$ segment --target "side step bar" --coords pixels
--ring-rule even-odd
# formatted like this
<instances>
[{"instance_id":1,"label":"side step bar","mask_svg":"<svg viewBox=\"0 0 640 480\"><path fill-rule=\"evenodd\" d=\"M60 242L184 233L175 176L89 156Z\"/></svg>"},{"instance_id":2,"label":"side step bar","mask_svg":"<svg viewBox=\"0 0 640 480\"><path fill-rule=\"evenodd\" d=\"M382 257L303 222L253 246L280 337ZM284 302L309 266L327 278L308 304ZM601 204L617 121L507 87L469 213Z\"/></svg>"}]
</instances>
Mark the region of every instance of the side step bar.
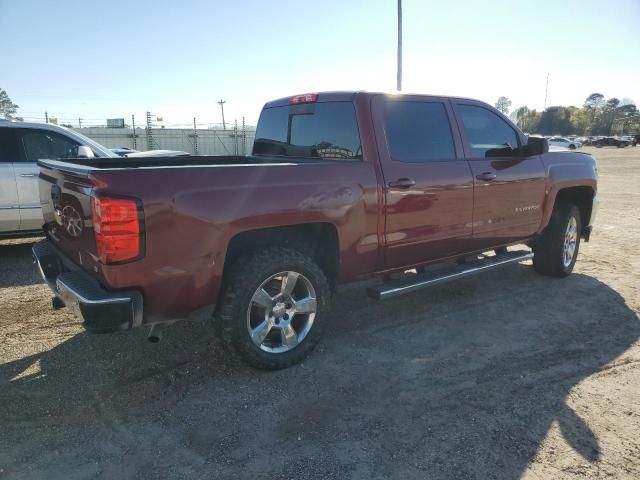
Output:
<instances>
[{"instance_id":1,"label":"side step bar","mask_svg":"<svg viewBox=\"0 0 640 480\"><path fill-rule=\"evenodd\" d=\"M381 300L416 291L425 288L482 272L509 264L516 263L529 259L533 257L533 252L524 250L519 251L510 251L493 256L483 257L475 261L444 268L390 281L382 285L375 287L371 287L367 289L367 294L374 299Z\"/></svg>"}]
</instances>

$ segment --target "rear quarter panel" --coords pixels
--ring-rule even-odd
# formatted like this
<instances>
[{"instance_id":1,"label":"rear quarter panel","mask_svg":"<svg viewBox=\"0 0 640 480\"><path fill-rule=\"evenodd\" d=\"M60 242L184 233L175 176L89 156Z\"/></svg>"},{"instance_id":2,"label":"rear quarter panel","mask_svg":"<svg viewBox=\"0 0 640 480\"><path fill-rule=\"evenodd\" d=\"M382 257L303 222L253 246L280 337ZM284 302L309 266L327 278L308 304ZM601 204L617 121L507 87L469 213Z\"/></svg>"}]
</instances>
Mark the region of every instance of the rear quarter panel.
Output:
<instances>
[{"instance_id":1,"label":"rear quarter panel","mask_svg":"<svg viewBox=\"0 0 640 480\"><path fill-rule=\"evenodd\" d=\"M145 298L145 313L171 318L181 318L198 309L214 303L220 289L227 246L233 237L241 232L262 228L320 222L334 225L337 230L340 256L339 279L349 279L374 271L378 260L378 196L375 167L367 161L327 161L311 164L280 164L235 166L204 166L125 169L93 172L97 192L135 196L143 201L146 230L146 253L143 259L127 264L112 266L100 266L98 274L105 285L112 288L141 288Z\"/></svg>"}]
</instances>

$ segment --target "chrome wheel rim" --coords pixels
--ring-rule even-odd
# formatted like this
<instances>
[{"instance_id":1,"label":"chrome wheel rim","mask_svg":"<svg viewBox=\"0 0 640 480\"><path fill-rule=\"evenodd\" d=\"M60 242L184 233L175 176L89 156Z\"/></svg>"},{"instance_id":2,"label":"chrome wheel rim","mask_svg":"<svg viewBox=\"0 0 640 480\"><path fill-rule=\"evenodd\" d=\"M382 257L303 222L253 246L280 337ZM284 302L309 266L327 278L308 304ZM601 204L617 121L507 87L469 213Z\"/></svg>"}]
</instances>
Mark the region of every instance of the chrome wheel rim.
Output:
<instances>
[{"instance_id":1,"label":"chrome wheel rim","mask_svg":"<svg viewBox=\"0 0 640 480\"><path fill-rule=\"evenodd\" d=\"M265 352L274 353L283 353L291 350L298 346L307 336L313 325L317 311L317 303L315 290L309 279L299 273L291 271L284 271L271 276L260 285L254 293L249 304L246 323L249 335L255 345Z\"/></svg>"},{"instance_id":2,"label":"chrome wheel rim","mask_svg":"<svg viewBox=\"0 0 640 480\"><path fill-rule=\"evenodd\" d=\"M78 237L82 232L82 219L76 209L70 206L66 206L62 211L63 228L73 237Z\"/></svg>"},{"instance_id":3,"label":"chrome wheel rim","mask_svg":"<svg viewBox=\"0 0 640 480\"><path fill-rule=\"evenodd\" d=\"M578 236L577 227L577 221L575 217L571 217L568 223L567 228L565 233L563 253L563 262L565 267L569 267L574 258Z\"/></svg>"}]
</instances>

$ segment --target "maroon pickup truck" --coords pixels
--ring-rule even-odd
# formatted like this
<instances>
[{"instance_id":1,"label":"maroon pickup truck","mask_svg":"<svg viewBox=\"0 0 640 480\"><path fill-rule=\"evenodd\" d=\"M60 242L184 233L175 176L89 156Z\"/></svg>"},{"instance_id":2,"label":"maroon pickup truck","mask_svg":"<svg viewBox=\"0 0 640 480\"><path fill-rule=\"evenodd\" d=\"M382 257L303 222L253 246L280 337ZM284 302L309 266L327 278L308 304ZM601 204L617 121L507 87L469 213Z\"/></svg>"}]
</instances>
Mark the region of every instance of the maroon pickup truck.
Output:
<instances>
[{"instance_id":1,"label":"maroon pickup truck","mask_svg":"<svg viewBox=\"0 0 640 480\"><path fill-rule=\"evenodd\" d=\"M47 238L32 249L42 274L54 293L53 307L72 307L89 332L112 332L148 325L150 340L159 340L163 326L181 319L208 316L232 352L258 368L283 368L300 360L316 346L327 321L330 295L337 284L379 275L367 292L375 298L384 299L485 270L532 258L536 272L566 277L573 269L581 239L589 240L596 204L597 164L591 155L574 152L550 152L545 139L525 136L509 119L487 104L470 99L354 92L332 92L296 96L268 102L262 111L251 156L42 160L39 181ZM519 243L530 248L507 249Z\"/></svg>"}]
</instances>

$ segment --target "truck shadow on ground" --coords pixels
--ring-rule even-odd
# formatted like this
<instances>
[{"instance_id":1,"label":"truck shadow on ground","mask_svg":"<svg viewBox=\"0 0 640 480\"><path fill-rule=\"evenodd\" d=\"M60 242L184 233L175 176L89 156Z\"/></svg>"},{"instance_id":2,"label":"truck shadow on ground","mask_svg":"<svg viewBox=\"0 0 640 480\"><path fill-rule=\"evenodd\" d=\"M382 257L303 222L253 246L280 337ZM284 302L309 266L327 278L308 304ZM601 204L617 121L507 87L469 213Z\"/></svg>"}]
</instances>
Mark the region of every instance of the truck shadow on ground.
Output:
<instances>
[{"instance_id":1,"label":"truck shadow on ground","mask_svg":"<svg viewBox=\"0 0 640 480\"><path fill-rule=\"evenodd\" d=\"M577 273L564 280L539 277L525 264L381 303L365 299L360 289L348 289L337 297L325 341L304 364L279 372L259 372L231 360L214 340L210 325L194 322L173 325L160 345L147 344L141 332L96 337L80 333L47 351L0 365L0 423L7 427L0 443L10 473L29 465L31 477L72 478L74 469L98 465L92 476L106 475L109 465L118 463L122 476L154 477L170 470L199 476L213 472L221 476L298 478L302 468L307 478L518 478L533 458L552 424L556 422L567 444L587 462L597 462L602 452L597 433L566 402L573 388L592 374L607 375L617 368L615 361L640 337L640 320L619 294L597 279Z\"/></svg>"}]
</instances>

